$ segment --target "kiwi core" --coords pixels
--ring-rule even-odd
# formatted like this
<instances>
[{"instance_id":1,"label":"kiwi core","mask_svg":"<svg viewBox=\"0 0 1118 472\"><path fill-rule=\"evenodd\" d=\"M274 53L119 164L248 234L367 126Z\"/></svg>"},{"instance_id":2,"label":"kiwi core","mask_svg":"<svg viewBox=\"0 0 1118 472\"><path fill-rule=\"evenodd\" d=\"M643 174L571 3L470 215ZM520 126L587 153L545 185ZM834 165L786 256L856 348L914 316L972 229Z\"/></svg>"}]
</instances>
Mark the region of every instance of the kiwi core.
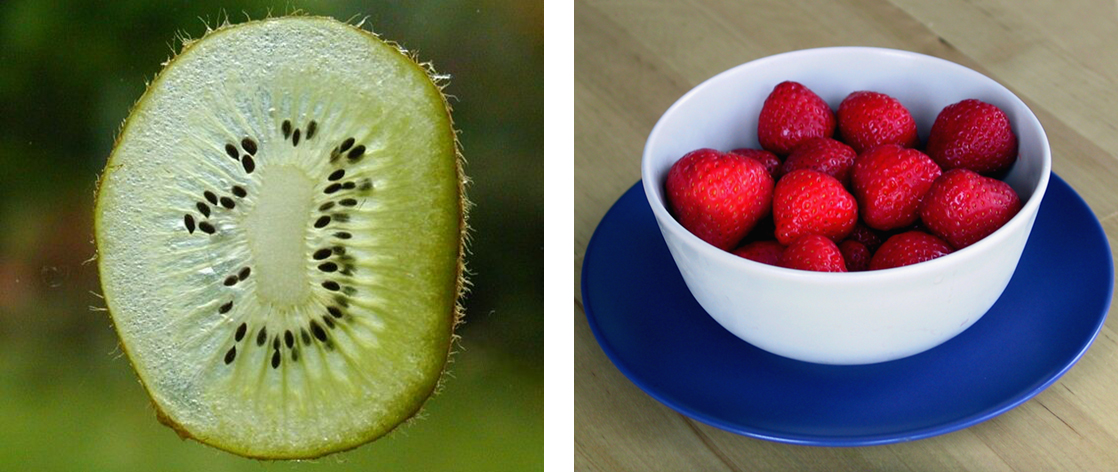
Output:
<instances>
[{"instance_id":1,"label":"kiwi core","mask_svg":"<svg viewBox=\"0 0 1118 472\"><path fill-rule=\"evenodd\" d=\"M261 169L269 175L264 176L255 207L246 215L245 226L249 248L256 266L257 282L257 295L262 303L270 303L278 308L302 305L311 293L308 277L307 237L309 216L311 212L314 183L302 169L287 165Z\"/></svg>"}]
</instances>

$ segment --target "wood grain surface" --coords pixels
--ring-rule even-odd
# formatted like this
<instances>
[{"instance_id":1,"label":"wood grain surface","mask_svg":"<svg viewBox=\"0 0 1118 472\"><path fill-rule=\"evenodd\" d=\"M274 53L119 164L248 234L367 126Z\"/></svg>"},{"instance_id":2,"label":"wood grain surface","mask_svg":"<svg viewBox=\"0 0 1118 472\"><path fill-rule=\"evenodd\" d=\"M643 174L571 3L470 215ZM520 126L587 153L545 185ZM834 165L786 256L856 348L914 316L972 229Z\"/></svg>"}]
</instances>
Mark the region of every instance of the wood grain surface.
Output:
<instances>
[{"instance_id":1,"label":"wood grain surface","mask_svg":"<svg viewBox=\"0 0 1118 472\"><path fill-rule=\"evenodd\" d=\"M640 157L645 139L660 115L681 95L705 79L740 63L782 52L824 46L873 46L903 49L943 58L983 72L1017 93L1039 117L1051 142L1054 170L1085 199L1102 223L1113 249L1118 233L1118 4L1113 0L1016 1L1012 0L775 1L771 2L577 0L574 5L575 77L575 255L574 345L575 367L575 469L588 471L923 470L1034 471L1049 470L1118 470L1118 346L1113 315L1089 351L1066 375L1035 398L1000 416L964 430L911 443L855 448L830 448L786 445L740 436L694 421L657 402L626 379L603 353L590 332L578 290L584 251L594 229L612 203L639 178Z\"/></svg>"}]
</instances>

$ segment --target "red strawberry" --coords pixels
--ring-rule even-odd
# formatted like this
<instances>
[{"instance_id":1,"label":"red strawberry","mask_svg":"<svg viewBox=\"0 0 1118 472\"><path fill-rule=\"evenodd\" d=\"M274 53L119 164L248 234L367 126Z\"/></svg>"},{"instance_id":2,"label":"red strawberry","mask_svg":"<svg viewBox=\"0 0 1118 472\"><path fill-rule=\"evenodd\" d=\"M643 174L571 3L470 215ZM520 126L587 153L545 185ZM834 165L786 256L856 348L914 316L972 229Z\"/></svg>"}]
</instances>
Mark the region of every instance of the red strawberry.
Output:
<instances>
[{"instance_id":1,"label":"red strawberry","mask_svg":"<svg viewBox=\"0 0 1118 472\"><path fill-rule=\"evenodd\" d=\"M919 231L909 231L891 236L876 252L870 262L869 270L878 270L904 266L918 263L937 258L952 252L951 247L943 240L935 236Z\"/></svg>"},{"instance_id":2,"label":"red strawberry","mask_svg":"<svg viewBox=\"0 0 1118 472\"><path fill-rule=\"evenodd\" d=\"M758 140L764 149L782 156L789 154L795 146L805 139L813 137L831 137L834 133L836 122L834 115L828 104L808 88L796 82L786 81L777 85L766 99L760 112L758 126Z\"/></svg>"},{"instance_id":3,"label":"red strawberry","mask_svg":"<svg viewBox=\"0 0 1118 472\"><path fill-rule=\"evenodd\" d=\"M841 242L838 246L842 254L845 261L847 271L851 272L860 271L864 271L868 269L872 255L870 250L863 244L850 238Z\"/></svg>"},{"instance_id":4,"label":"red strawberry","mask_svg":"<svg viewBox=\"0 0 1118 472\"><path fill-rule=\"evenodd\" d=\"M908 226L916 221L921 200L934 181L941 173L940 169L928 156L914 149L909 149L893 144L888 144L873 149L861 155L856 159L852 172L852 189L859 203L859 208L863 221L872 228L885 231Z\"/></svg>"},{"instance_id":5,"label":"red strawberry","mask_svg":"<svg viewBox=\"0 0 1118 472\"><path fill-rule=\"evenodd\" d=\"M753 227L758 221L769 213L774 183L772 178L760 163L755 160L733 154L724 154L712 149L700 149L688 153L673 165L668 174L665 185L669 207L681 225L708 243L727 251L734 247Z\"/></svg>"},{"instance_id":6,"label":"red strawberry","mask_svg":"<svg viewBox=\"0 0 1118 472\"><path fill-rule=\"evenodd\" d=\"M773 216L776 229L776 238L783 244L789 244L806 234L819 234L837 241L844 239L853 230L858 214L857 203L839 181L829 175L809 169L800 169L787 174L778 181L773 192Z\"/></svg>"},{"instance_id":7,"label":"red strawberry","mask_svg":"<svg viewBox=\"0 0 1118 472\"><path fill-rule=\"evenodd\" d=\"M881 244L883 240L881 236L874 230L865 225L860 219L855 225L853 230L847 239L856 241L862 244L871 252L875 251Z\"/></svg>"},{"instance_id":8,"label":"red strawberry","mask_svg":"<svg viewBox=\"0 0 1118 472\"><path fill-rule=\"evenodd\" d=\"M927 154L944 169L964 168L987 175L999 172L1009 168L1017 158L1017 139L1004 112L994 105L974 99L968 99L945 107L938 115L931 129L927 145Z\"/></svg>"},{"instance_id":9,"label":"red strawberry","mask_svg":"<svg viewBox=\"0 0 1118 472\"><path fill-rule=\"evenodd\" d=\"M925 197L920 212L921 219L930 232L941 237L958 249L968 246L994 232L1018 213L1022 204L1016 192L1006 183L990 177L985 177L967 169L954 169L946 172L936 181Z\"/></svg>"},{"instance_id":10,"label":"red strawberry","mask_svg":"<svg viewBox=\"0 0 1118 472\"><path fill-rule=\"evenodd\" d=\"M744 258L770 265L778 265L782 254L786 248L778 242L769 240L770 241L757 241L744 245L733 251L734 254Z\"/></svg>"},{"instance_id":11,"label":"red strawberry","mask_svg":"<svg viewBox=\"0 0 1118 472\"><path fill-rule=\"evenodd\" d=\"M756 149L740 148L729 152L754 159L760 162L775 180L779 178L783 173L781 170L781 162L776 155L768 151Z\"/></svg>"},{"instance_id":12,"label":"red strawberry","mask_svg":"<svg viewBox=\"0 0 1118 472\"><path fill-rule=\"evenodd\" d=\"M915 147L918 143L916 124L910 112L897 100L885 94L868 91L859 91L851 94L842 101L837 112L838 128L842 140L860 154L883 144L895 144L910 148Z\"/></svg>"},{"instance_id":13,"label":"red strawberry","mask_svg":"<svg viewBox=\"0 0 1118 472\"><path fill-rule=\"evenodd\" d=\"M794 269L827 272L846 272L846 267L842 254L833 241L826 237L815 234L808 234L798 239L785 249L780 260L780 266Z\"/></svg>"},{"instance_id":14,"label":"red strawberry","mask_svg":"<svg viewBox=\"0 0 1118 472\"><path fill-rule=\"evenodd\" d=\"M822 137L807 139L794 148L783 164L782 171L785 174L798 169L810 169L825 173L835 178L845 185L849 185L849 173L857 155L851 147L836 140Z\"/></svg>"}]
</instances>

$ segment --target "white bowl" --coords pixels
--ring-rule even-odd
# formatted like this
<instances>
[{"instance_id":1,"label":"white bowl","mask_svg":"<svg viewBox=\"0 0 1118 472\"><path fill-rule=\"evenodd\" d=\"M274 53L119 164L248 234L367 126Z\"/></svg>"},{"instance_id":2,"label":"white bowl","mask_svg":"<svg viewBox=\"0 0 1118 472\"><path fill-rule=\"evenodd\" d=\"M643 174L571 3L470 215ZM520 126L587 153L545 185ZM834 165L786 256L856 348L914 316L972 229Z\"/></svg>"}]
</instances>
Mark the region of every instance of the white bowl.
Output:
<instances>
[{"instance_id":1,"label":"white bowl","mask_svg":"<svg viewBox=\"0 0 1118 472\"><path fill-rule=\"evenodd\" d=\"M691 293L715 320L738 337L766 351L802 361L830 364L864 364L888 361L920 353L949 340L976 322L996 301L1013 275L1049 181L1051 162L1049 143L1038 119L1018 97L992 79L958 64L911 52L875 48L841 47L796 51L755 60L719 74L691 90L665 112L647 139L642 160L643 187L664 238ZM875 90L899 99L914 116L923 143L938 112L947 105L972 97L996 105L1006 113L1019 140L1019 158L1005 178L1023 200L1023 209L1003 227L977 243L943 257L919 264L886 270L851 273L822 273L787 269L754 262L717 249L687 231L668 213L663 186L670 166L690 150L707 147L725 151L742 147L759 148L756 133L759 110L775 85L786 80L800 81L836 109L844 97L857 90Z\"/></svg>"}]
</instances>

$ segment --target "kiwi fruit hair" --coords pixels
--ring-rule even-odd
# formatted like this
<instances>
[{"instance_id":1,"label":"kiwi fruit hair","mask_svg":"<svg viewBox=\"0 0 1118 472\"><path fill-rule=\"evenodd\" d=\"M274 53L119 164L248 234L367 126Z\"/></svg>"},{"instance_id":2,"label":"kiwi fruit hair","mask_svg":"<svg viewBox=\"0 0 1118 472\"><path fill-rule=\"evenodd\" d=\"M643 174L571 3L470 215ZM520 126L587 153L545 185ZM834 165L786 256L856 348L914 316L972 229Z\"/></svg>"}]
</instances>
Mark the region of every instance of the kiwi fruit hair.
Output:
<instances>
[{"instance_id":1,"label":"kiwi fruit hair","mask_svg":"<svg viewBox=\"0 0 1118 472\"><path fill-rule=\"evenodd\" d=\"M184 40L182 50L167 62L126 118L97 187L94 226L102 291L121 345L153 403L157 418L183 436L248 458L308 459L356 447L382 436L413 417L440 384L455 343L454 329L461 322L467 236L464 164L444 89L446 79L403 49L356 25L321 17L294 15L219 26L196 40Z\"/></svg>"}]
</instances>

